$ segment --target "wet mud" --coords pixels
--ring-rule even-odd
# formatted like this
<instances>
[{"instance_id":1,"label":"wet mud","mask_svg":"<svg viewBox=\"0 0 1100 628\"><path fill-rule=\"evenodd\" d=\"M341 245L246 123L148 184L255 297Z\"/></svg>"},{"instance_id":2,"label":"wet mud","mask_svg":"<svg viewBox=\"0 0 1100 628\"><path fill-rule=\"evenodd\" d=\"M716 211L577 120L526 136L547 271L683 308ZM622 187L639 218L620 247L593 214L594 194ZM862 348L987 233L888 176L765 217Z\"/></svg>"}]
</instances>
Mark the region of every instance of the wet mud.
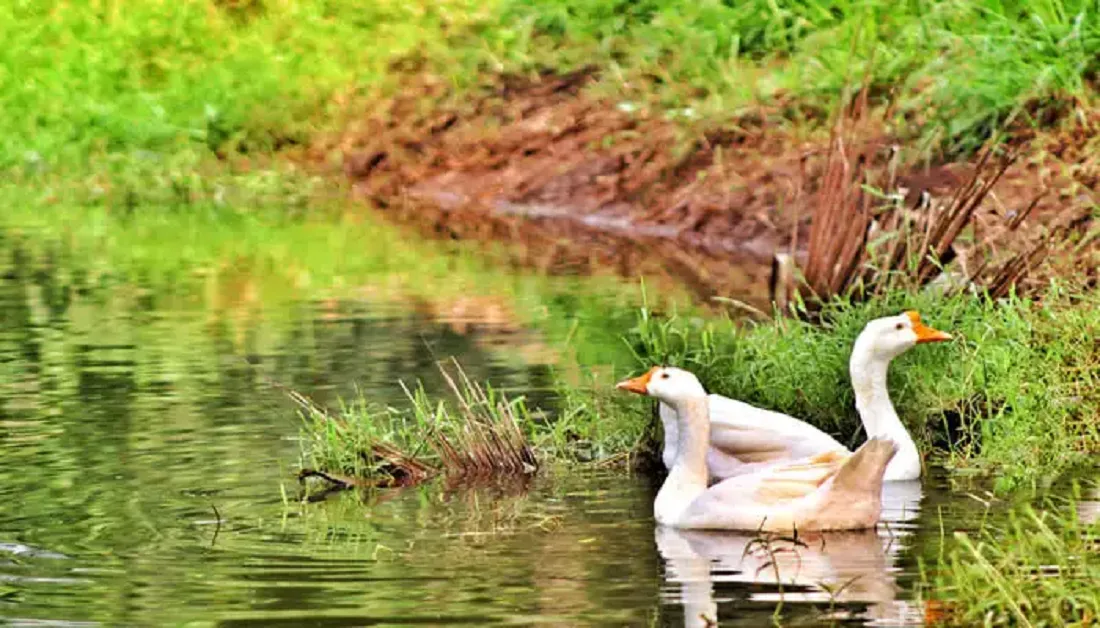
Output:
<instances>
[{"instance_id":1,"label":"wet mud","mask_svg":"<svg viewBox=\"0 0 1100 628\"><path fill-rule=\"evenodd\" d=\"M351 180L355 194L390 217L434 237L507 243L517 263L553 273L615 273L625 276L667 276L689 287L698 297L728 296L766 308L773 258L778 251L804 257L810 221L826 169L831 143L825 124L814 130L781 124L765 113L744 116L724 129L701 132L630 103L607 101L585 91L594 74L584 70L566 75L545 74L537 78L508 77L472 96L459 100L446 85L420 79L327 142L321 151L341 153L343 173ZM1027 220L1041 226L1051 224L1061 215L1093 204L1099 172L1094 129L1100 129L1100 115L1077 115L1055 133L1017 127L1009 145L1021 155L999 181L974 217L974 239L996 231L1039 198ZM904 165L890 177L908 205L919 209L923 198L949 195L971 175L973 162ZM907 149L878 123L860 128L861 152L879 156L868 168L897 168L896 153Z\"/></svg>"}]
</instances>

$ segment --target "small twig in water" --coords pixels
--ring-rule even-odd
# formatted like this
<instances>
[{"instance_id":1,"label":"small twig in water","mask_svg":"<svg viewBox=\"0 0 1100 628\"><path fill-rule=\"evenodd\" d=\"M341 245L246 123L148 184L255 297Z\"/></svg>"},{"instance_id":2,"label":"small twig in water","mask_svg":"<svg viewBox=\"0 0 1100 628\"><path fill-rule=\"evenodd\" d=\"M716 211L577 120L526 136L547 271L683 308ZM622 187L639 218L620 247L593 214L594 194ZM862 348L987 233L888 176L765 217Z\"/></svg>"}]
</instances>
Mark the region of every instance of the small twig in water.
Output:
<instances>
[{"instance_id":1,"label":"small twig in water","mask_svg":"<svg viewBox=\"0 0 1100 628\"><path fill-rule=\"evenodd\" d=\"M222 522L222 518L215 504L211 503L212 508L216 518L216 526L211 541L211 547L214 547L217 538L220 531L221 526Z\"/></svg>"}]
</instances>

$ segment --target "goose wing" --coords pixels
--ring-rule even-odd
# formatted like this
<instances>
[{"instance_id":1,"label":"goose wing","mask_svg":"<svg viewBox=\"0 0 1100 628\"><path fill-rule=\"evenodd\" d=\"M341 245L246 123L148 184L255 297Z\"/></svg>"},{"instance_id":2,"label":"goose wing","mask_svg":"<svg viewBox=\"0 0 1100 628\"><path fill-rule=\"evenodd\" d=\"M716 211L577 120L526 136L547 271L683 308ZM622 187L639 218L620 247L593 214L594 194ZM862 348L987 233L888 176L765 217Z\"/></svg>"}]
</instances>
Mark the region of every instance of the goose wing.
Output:
<instances>
[{"instance_id":1,"label":"goose wing","mask_svg":"<svg viewBox=\"0 0 1100 628\"><path fill-rule=\"evenodd\" d=\"M828 434L805 422L781 413L763 409L719 395L709 395L711 422L711 446L745 463L772 462L805 458L832 451L847 452L846 448Z\"/></svg>"},{"instance_id":2,"label":"goose wing","mask_svg":"<svg viewBox=\"0 0 1100 628\"><path fill-rule=\"evenodd\" d=\"M831 451L797 461L781 462L753 472L732 477L715 484L694 500L684 513L682 525L689 528L704 528L754 530L766 521L770 527L782 529L791 527L793 519L799 509L798 504L821 489L836 475L839 468L852 454Z\"/></svg>"}]
</instances>

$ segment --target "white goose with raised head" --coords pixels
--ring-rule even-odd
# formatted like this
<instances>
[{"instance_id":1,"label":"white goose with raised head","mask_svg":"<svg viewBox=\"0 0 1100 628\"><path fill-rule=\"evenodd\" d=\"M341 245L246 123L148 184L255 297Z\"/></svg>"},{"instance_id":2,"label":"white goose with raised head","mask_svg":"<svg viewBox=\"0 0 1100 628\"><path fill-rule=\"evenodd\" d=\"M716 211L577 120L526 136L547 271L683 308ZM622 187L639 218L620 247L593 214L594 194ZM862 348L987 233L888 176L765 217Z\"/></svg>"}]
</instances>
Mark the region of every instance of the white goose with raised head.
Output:
<instances>
[{"instance_id":1,"label":"white goose with raised head","mask_svg":"<svg viewBox=\"0 0 1100 628\"><path fill-rule=\"evenodd\" d=\"M911 311L870 321L854 342L849 368L858 413L869 438L886 438L895 442L899 450L885 473L885 481L915 480L921 476L921 459L913 439L900 420L887 391L887 371L892 360L918 344L951 340L949 334L924 325L918 313ZM804 421L712 393L708 398L711 427L711 438L707 458L710 475L720 479L752 472L776 463L832 452L848 453L848 449L829 435ZM658 407L666 436L662 458L667 469L676 457L677 423L675 410L663 401Z\"/></svg>"}]
</instances>

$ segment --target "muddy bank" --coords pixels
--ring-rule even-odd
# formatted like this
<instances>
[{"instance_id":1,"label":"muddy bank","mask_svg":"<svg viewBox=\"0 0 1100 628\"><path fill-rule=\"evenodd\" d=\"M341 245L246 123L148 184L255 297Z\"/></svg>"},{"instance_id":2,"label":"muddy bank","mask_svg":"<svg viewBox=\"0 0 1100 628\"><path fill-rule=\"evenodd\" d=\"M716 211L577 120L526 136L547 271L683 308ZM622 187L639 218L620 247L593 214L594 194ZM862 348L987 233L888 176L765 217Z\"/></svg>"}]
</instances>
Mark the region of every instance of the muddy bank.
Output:
<instances>
[{"instance_id":1,"label":"muddy bank","mask_svg":"<svg viewBox=\"0 0 1100 628\"><path fill-rule=\"evenodd\" d=\"M584 92L593 74L583 71L563 76L546 75L536 80L509 78L465 101L456 101L444 85L421 80L331 141L324 150L338 149L355 192L395 220L413 225L432 236L511 243L518 262L552 272L642 274L672 277L689 285L700 297L731 296L761 306L767 303L772 257L778 251L802 251L831 145L823 124L815 131L778 124L769 112L746 116L724 129L692 133L669 113L656 113L630 103L601 100ZM1090 113L1056 134L1017 129L1013 141L1023 156L1005 173L976 216L975 240L997 230L1038 199L1027 220L1040 228L1070 210L1093 204L1098 172L1093 139L1100 117ZM910 206L919 207L924 197L947 195L970 175L973 163L903 166L891 177ZM881 124L862 125L858 141L878 157L868 168L899 168L898 145Z\"/></svg>"}]
</instances>

